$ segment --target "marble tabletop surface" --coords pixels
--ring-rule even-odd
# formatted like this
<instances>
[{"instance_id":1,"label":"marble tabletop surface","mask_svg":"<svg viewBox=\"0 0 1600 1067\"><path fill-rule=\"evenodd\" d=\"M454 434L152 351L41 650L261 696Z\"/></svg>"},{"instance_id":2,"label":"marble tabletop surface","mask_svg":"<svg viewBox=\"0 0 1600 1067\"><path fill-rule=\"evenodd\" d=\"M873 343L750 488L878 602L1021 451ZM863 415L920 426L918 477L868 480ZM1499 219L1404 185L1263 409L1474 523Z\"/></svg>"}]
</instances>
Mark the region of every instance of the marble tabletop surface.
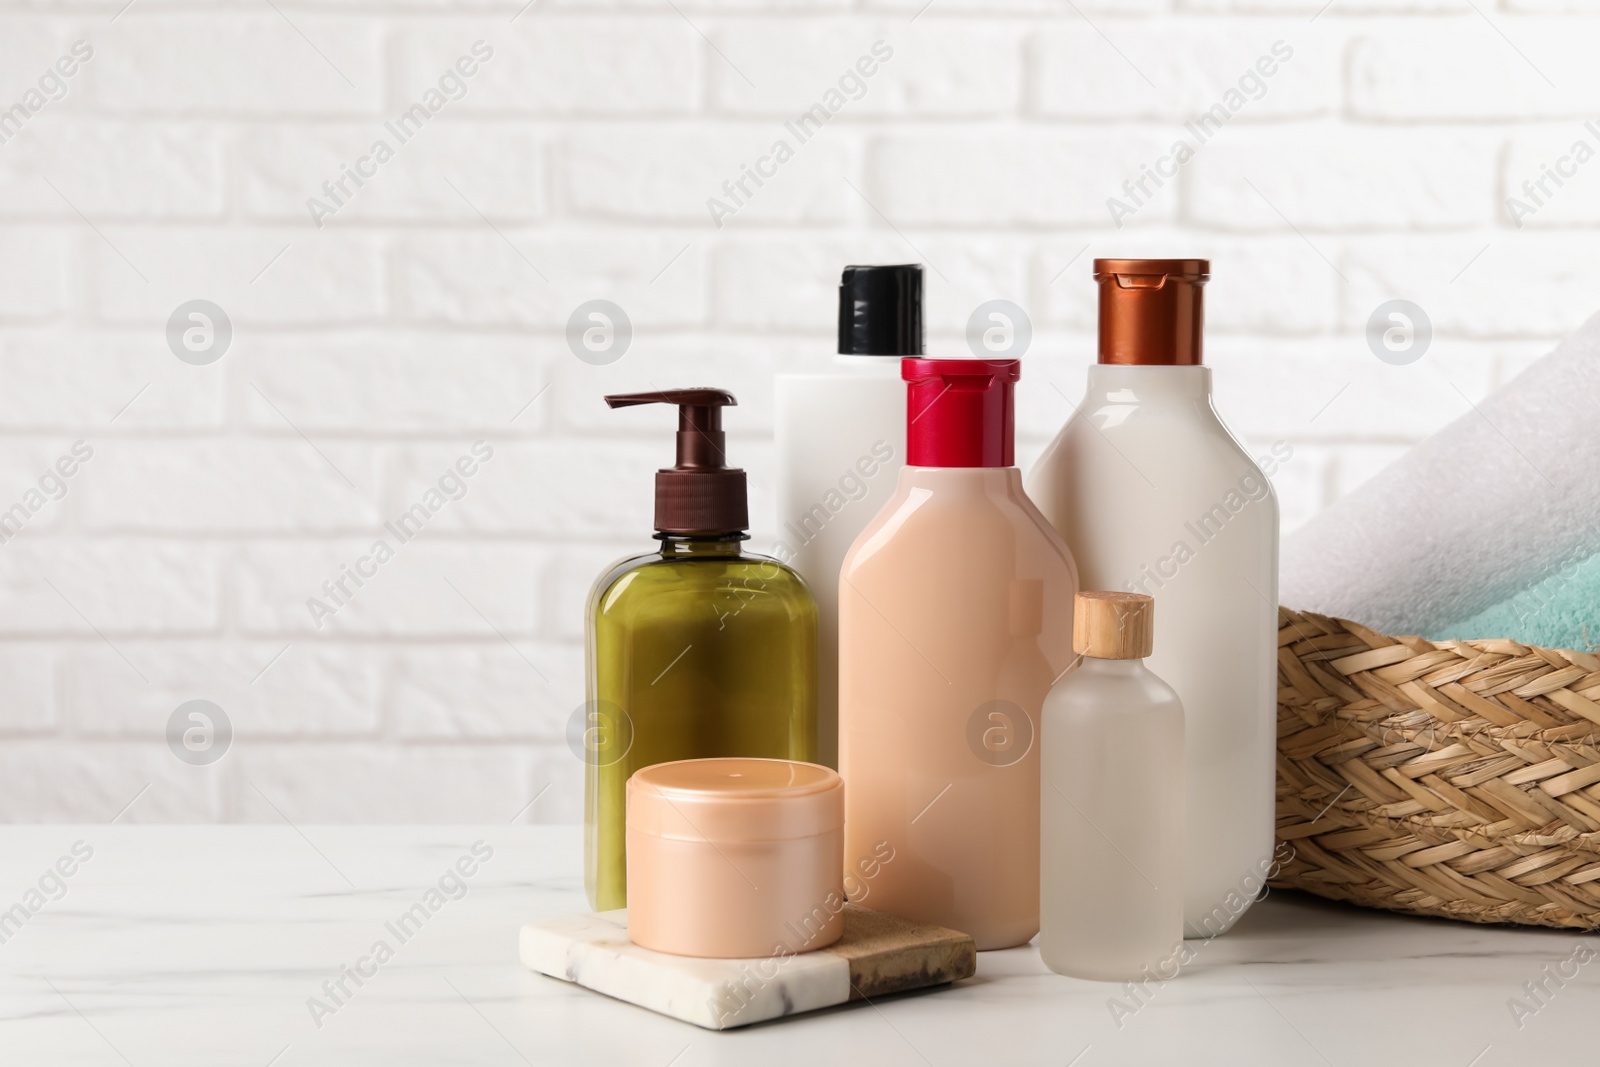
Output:
<instances>
[{"instance_id":1,"label":"marble tabletop surface","mask_svg":"<svg viewBox=\"0 0 1600 1067\"><path fill-rule=\"evenodd\" d=\"M1182 975L1133 998L1122 988L1052 976L1031 947L980 954L977 977L946 989L844 1007L728 1032L708 1032L525 970L516 959L520 924L583 909L579 830L567 827L99 826L0 827L0 1063L7 1065L239 1065L249 1067L571 1064L682 1067L716 1064L1198 1064L1467 1065L1596 1063L1600 938L1563 931L1488 928L1368 912L1279 891L1257 904L1228 935L1202 944Z\"/></svg>"}]
</instances>

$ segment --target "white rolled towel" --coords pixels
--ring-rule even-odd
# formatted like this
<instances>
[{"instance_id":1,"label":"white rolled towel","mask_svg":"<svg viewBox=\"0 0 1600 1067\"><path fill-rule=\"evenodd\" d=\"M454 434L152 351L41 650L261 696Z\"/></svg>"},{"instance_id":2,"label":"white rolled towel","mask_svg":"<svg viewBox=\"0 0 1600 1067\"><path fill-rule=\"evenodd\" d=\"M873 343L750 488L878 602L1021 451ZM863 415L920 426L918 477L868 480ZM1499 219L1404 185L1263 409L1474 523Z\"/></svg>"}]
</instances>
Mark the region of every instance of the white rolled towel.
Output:
<instances>
[{"instance_id":1,"label":"white rolled towel","mask_svg":"<svg viewBox=\"0 0 1600 1067\"><path fill-rule=\"evenodd\" d=\"M1600 315L1595 315L1556 348L1489 397L1287 537L1282 547L1280 601L1290 608L1341 616L1391 634L1429 634L1512 596L1547 576L1553 566L1585 558L1600 550Z\"/></svg>"}]
</instances>

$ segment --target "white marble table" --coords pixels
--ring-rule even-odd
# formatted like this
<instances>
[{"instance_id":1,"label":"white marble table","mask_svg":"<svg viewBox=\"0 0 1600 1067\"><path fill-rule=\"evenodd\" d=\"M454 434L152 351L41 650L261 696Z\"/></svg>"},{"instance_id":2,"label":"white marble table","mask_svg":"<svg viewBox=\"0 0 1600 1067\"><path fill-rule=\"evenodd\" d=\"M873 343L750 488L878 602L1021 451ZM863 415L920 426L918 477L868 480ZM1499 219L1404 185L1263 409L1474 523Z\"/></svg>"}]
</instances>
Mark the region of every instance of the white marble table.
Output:
<instances>
[{"instance_id":1,"label":"white marble table","mask_svg":"<svg viewBox=\"0 0 1600 1067\"><path fill-rule=\"evenodd\" d=\"M1364 912L1282 892L1265 900L1118 1028L1107 1003L1118 989L1052 976L1031 948L979 955L979 976L958 986L722 1033L704 1031L527 971L516 962L519 924L583 908L577 829L548 827L417 828L52 826L0 828L0 911L31 899L43 905L19 927L0 917L0 1064L249 1067L571 1064L691 1067L710 1064L882 1065L1035 1064L1419 1065L1586 1064L1600 1061L1594 1013L1600 1005L1600 939L1567 932L1484 928ZM1507 1002L1559 966L1582 944L1596 955L1518 1027ZM480 839L494 854L461 880L465 893L428 913L424 892ZM66 878L44 878L54 901L25 896L79 840L94 853ZM365 957L368 976L336 1005L322 985ZM407 909L420 901L427 917L390 929ZM369 955L379 939L395 950L381 963ZM307 999L316 996L331 1010L314 1019Z\"/></svg>"}]
</instances>

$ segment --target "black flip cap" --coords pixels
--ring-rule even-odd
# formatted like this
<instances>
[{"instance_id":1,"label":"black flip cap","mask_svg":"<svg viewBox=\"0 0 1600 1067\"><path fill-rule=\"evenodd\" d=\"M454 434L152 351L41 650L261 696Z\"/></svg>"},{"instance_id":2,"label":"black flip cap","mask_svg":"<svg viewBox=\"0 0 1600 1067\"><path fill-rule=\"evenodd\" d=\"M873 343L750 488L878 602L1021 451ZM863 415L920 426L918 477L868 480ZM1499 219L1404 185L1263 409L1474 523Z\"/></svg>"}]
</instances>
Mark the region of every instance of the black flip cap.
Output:
<instances>
[{"instance_id":1,"label":"black flip cap","mask_svg":"<svg viewBox=\"0 0 1600 1067\"><path fill-rule=\"evenodd\" d=\"M847 266L842 273L839 295L838 330L838 350L840 354L901 357L923 355L922 268L920 264Z\"/></svg>"}]
</instances>

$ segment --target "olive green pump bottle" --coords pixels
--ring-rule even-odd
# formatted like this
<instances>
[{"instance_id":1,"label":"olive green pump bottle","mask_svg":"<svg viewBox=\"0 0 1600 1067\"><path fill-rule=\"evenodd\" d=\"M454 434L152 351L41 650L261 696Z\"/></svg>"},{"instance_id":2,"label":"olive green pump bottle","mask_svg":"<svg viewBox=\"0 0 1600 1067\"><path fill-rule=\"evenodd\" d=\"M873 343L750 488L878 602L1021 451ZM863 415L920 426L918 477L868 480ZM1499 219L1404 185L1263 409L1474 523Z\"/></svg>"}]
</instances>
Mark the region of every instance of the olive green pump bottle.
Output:
<instances>
[{"instance_id":1,"label":"olive green pump bottle","mask_svg":"<svg viewBox=\"0 0 1600 1067\"><path fill-rule=\"evenodd\" d=\"M590 905L598 911L626 906L625 783L634 770L661 762L705 757L759 757L815 761L817 606L799 574L777 560L741 551L748 524L745 473L726 467L720 409L737 403L731 394L711 388L606 396L611 408L656 403L679 405L676 466L656 472L656 525L660 551L623 559L605 571L591 589L586 615L588 697L582 745L586 760L585 811L585 882Z\"/></svg>"}]
</instances>

